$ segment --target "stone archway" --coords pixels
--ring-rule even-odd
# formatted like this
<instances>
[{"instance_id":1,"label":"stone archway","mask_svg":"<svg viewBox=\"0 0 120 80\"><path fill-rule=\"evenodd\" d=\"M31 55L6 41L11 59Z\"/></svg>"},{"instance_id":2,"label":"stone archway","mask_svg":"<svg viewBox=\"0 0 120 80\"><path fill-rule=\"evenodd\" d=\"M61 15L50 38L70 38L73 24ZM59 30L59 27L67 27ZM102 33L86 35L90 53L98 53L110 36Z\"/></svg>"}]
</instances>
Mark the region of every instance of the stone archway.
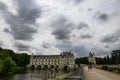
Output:
<instances>
[{"instance_id":1,"label":"stone archway","mask_svg":"<svg viewBox=\"0 0 120 80\"><path fill-rule=\"evenodd\" d=\"M50 68L48 69L54 69L54 65L50 65Z\"/></svg>"},{"instance_id":2,"label":"stone archway","mask_svg":"<svg viewBox=\"0 0 120 80\"><path fill-rule=\"evenodd\" d=\"M55 67L55 70L58 70L59 66L57 64Z\"/></svg>"},{"instance_id":3,"label":"stone archway","mask_svg":"<svg viewBox=\"0 0 120 80\"><path fill-rule=\"evenodd\" d=\"M41 70L41 65L38 65L37 68L39 70Z\"/></svg>"},{"instance_id":4,"label":"stone archway","mask_svg":"<svg viewBox=\"0 0 120 80\"><path fill-rule=\"evenodd\" d=\"M69 71L70 69L70 67L66 65L67 66L64 66L63 70L65 71Z\"/></svg>"},{"instance_id":5,"label":"stone archway","mask_svg":"<svg viewBox=\"0 0 120 80\"><path fill-rule=\"evenodd\" d=\"M36 69L35 68L35 65L31 65L30 68L32 70Z\"/></svg>"},{"instance_id":6,"label":"stone archway","mask_svg":"<svg viewBox=\"0 0 120 80\"><path fill-rule=\"evenodd\" d=\"M48 65L44 65L43 68L44 69L48 69Z\"/></svg>"}]
</instances>

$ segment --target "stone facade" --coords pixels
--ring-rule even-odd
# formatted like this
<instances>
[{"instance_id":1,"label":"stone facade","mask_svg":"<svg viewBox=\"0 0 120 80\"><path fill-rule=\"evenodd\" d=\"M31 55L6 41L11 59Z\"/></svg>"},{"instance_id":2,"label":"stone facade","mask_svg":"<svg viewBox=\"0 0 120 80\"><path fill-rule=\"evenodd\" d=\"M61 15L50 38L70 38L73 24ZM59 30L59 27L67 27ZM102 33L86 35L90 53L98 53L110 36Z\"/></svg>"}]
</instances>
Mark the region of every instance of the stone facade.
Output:
<instances>
[{"instance_id":1,"label":"stone facade","mask_svg":"<svg viewBox=\"0 0 120 80\"><path fill-rule=\"evenodd\" d=\"M88 62L89 62L93 64L96 64L95 55L95 54L91 52L89 53Z\"/></svg>"},{"instance_id":2,"label":"stone facade","mask_svg":"<svg viewBox=\"0 0 120 80\"><path fill-rule=\"evenodd\" d=\"M75 58L73 53L69 52L63 52L61 53L59 54L61 55L32 55L30 61L30 66L34 66L36 69L38 67L42 69L44 68L48 68L48 69L52 68L56 69L54 68L61 69L65 68L70 69L74 68L75 64Z\"/></svg>"}]
</instances>

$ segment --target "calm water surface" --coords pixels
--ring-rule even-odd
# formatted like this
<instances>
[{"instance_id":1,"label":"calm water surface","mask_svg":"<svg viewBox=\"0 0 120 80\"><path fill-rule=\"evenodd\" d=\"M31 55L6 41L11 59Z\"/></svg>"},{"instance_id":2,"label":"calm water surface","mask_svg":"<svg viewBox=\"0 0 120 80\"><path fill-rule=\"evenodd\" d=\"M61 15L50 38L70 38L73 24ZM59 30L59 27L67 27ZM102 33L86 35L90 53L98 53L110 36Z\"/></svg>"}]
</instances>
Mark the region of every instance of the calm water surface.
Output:
<instances>
[{"instance_id":1,"label":"calm water surface","mask_svg":"<svg viewBox=\"0 0 120 80\"><path fill-rule=\"evenodd\" d=\"M27 73L17 74L10 76L8 76L0 77L0 80L46 80L53 79L58 76L64 73L65 72L59 71L54 71L46 70L43 70L39 71L30 71Z\"/></svg>"}]
</instances>

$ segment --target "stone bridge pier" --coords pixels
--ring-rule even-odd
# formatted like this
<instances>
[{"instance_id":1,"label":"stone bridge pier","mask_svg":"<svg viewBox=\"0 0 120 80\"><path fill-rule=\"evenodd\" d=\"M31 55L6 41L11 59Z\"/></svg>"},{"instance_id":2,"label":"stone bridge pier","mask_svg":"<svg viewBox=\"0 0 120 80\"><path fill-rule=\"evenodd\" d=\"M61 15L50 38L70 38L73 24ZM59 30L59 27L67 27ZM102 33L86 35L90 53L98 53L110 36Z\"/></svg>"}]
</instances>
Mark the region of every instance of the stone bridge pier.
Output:
<instances>
[{"instance_id":1,"label":"stone bridge pier","mask_svg":"<svg viewBox=\"0 0 120 80\"><path fill-rule=\"evenodd\" d=\"M32 69L42 70L46 69L55 70L68 70L66 71L74 69L73 67L75 66L63 65L65 66L53 65L30 65L29 68Z\"/></svg>"}]
</instances>

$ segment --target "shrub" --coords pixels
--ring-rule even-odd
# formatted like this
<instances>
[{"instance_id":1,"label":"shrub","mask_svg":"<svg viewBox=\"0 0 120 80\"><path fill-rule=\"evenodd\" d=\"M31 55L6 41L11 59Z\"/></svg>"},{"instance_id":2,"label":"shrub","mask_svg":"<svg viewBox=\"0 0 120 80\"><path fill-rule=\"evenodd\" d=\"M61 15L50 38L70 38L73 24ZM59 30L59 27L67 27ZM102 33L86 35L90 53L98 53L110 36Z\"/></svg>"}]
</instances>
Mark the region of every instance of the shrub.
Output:
<instances>
[{"instance_id":1,"label":"shrub","mask_svg":"<svg viewBox=\"0 0 120 80\"><path fill-rule=\"evenodd\" d=\"M113 70L113 68L109 67L108 70L112 72Z\"/></svg>"},{"instance_id":2,"label":"shrub","mask_svg":"<svg viewBox=\"0 0 120 80\"><path fill-rule=\"evenodd\" d=\"M102 66L102 68L100 69L107 70L108 70L108 66Z\"/></svg>"},{"instance_id":3,"label":"shrub","mask_svg":"<svg viewBox=\"0 0 120 80\"><path fill-rule=\"evenodd\" d=\"M118 68L117 71L117 73L120 73L120 68Z\"/></svg>"},{"instance_id":4,"label":"shrub","mask_svg":"<svg viewBox=\"0 0 120 80\"><path fill-rule=\"evenodd\" d=\"M23 67L16 67L15 72L16 73L24 73L26 69Z\"/></svg>"},{"instance_id":5,"label":"shrub","mask_svg":"<svg viewBox=\"0 0 120 80\"><path fill-rule=\"evenodd\" d=\"M116 73L120 73L120 67L114 67L102 66L103 67L101 69L105 70Z\"/></svg>"}]
</instances>

